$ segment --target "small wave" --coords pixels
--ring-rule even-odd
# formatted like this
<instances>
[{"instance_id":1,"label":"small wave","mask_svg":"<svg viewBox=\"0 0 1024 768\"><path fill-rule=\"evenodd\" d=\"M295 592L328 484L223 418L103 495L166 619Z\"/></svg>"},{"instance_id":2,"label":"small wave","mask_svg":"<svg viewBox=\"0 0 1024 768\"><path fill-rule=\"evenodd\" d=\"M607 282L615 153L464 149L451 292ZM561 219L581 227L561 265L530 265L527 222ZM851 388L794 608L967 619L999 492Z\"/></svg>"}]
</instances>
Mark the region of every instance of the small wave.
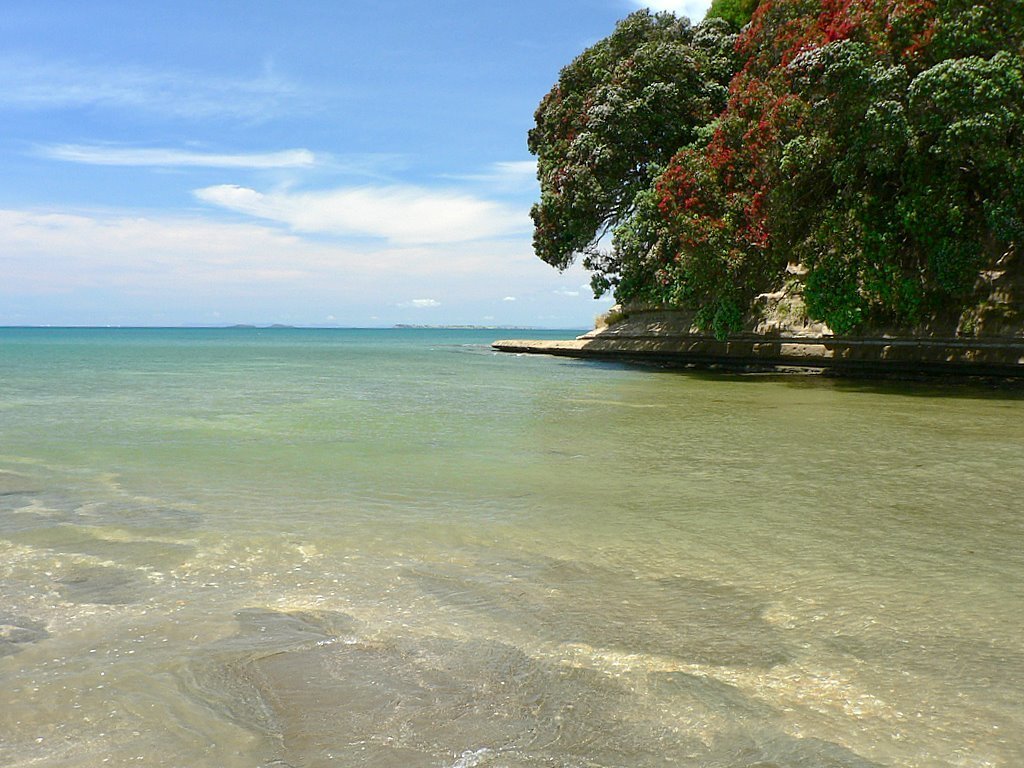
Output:
<instances>
[{"instance_id":1,"label":"small wave","mask_svg":"<svg viewBox=\"0 0 1024 768\"><path fill-rule=\"evenodd\" d=\"M458 759L452 764L450 768L473 768L481 763L493 751L488 748L482 748L475 750L467 750L461 753Z\"/></svg>"}]
</instances>

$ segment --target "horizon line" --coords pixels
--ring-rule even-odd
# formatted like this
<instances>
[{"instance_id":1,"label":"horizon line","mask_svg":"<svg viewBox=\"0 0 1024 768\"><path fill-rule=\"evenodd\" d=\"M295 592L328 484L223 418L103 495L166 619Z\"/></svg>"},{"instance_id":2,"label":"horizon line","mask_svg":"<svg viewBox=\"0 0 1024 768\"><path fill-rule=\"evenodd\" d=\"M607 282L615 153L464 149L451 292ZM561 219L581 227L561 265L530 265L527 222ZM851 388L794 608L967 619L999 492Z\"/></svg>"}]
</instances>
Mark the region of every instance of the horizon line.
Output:
<instances>
[{"instance_id":1,"label":"horizon line","mask_svg":"<svg viewBox=\"0 0 1024 768\"><path fill-rule=\"evenodd\" d=\"M253 330L432 330L580 330L575 326L548 326L505 324L491 325L469 324L418 324L402 323L369 326L349 325L261 324L239 323L228 324L122 325L109 324L105 325L86 324L82 325L48 324L0 324L0 330L17 329L60 330Z\"/></svg>"}]
</instances>

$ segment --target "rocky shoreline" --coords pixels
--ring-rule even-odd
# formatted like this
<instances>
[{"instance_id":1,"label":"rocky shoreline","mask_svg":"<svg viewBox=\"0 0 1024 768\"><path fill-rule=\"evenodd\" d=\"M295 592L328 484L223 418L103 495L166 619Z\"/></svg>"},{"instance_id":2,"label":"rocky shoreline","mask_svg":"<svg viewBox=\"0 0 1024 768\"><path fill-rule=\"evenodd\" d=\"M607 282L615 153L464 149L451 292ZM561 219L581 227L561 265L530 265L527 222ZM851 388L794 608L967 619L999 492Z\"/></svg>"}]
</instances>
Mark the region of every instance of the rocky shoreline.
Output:
<instances>
[{"instance_id":1,"label":"rocky shoreline","mask_svg":"<svg viewBox=\"0 0 1024 768\"><path fill-rule=\"evenodd\" d=\"M680 368L709 368L738 371L785 371L826 373L835 375L899 378L941 378L979 377L1024 382L1024 260L1012 249L999 260L995 269L980 273L973 294L964 309L928 319L913 327L868 327L857 335L839 336L823 323L810 319L803 298L804 268L798 264L788 265L786 279L777 292L761 294L744 319L740 330L722 340L700 329L693 311L638 306L616 307L598 320L596 329L571 341L501 340L493 342L494 349L506 352L602 359Z\"/></svg>"},{"instance_id":2,"label":"rocky shoreline","mask_svg":"<svg viewBox=\"0 0 1024 768\"><path fill-rule=\"evenodd\" d=\"M763 323L722 340L695 330L689 313L668 311L640 311L572 340L497 340L492 348L504 352L612 360L669 367L713 368L737 371L779 371L824 372L833 374L894 377L965 376L1024 379L1024 337L1018 335L975 337L930 335L906 336L883 334L860 337L833 336L824 326Z\"/></svg>"}]
</instances>

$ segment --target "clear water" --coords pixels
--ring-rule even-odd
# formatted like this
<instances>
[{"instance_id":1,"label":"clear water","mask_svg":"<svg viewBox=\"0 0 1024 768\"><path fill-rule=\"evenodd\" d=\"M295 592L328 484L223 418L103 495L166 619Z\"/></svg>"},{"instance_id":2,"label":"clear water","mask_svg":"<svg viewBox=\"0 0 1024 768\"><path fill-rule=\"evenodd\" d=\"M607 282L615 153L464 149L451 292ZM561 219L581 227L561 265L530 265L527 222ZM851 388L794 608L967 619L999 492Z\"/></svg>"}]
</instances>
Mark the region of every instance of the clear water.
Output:
<instances>
[{"instance_id":1,"label":"clear water","mask_svg":"<svg viewBox=\"0 0 1024 768\"><path fill-rule=\"evenodd\" d=\"M580 766L831 767L1024 765L1024 401L1015 392L840 382L825 379L664 373L550 358L492 354L493 331L44 330L0 329L0 765L7 766Z\"/></svg>"}]
</instances>

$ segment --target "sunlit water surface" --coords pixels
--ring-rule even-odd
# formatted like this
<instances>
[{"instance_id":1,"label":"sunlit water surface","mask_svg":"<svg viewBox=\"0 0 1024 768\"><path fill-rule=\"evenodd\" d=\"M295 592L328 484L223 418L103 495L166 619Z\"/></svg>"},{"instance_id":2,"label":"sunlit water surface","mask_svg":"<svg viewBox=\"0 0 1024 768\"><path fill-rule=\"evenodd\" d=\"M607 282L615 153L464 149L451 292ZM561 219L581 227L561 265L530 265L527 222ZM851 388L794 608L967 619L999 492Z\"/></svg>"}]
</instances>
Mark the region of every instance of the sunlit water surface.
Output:
<instances>
[{"instance_id":1,"label":"sunlit water surface","mask_svg":"<svg viewBox=\"0 0 1024 768\"><path fill-rule=\"evenodd\" d=\"M1024 755L1024 399L1012 391L840 382L826 379L667 373L555 359L496 355L487 347L495 332L238 330L12 330L0 330L0 766L379 766L383 767L654 766L860 768L879 766L1021 766Z\"/></svg>"}]
</instances>

